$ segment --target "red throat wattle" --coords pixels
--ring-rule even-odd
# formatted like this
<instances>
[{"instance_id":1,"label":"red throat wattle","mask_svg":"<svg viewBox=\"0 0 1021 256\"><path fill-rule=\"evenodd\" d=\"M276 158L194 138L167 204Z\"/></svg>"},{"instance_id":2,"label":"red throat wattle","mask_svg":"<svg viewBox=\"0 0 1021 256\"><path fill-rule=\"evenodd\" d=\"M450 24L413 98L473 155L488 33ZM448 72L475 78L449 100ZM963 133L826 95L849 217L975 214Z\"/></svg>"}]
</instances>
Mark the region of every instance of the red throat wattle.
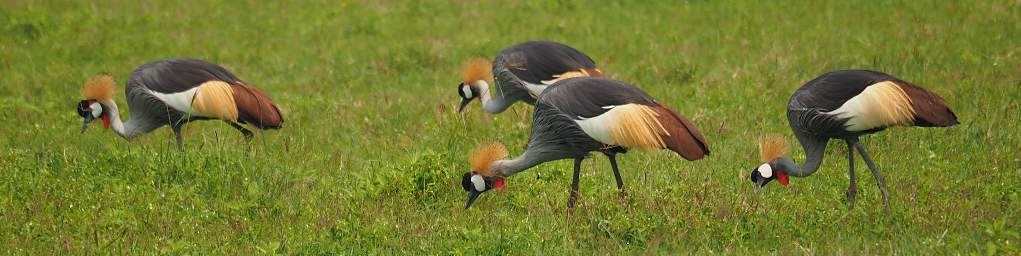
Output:
<instances>
[{"instance_id":1,"label":"red throat wattle","mask_svg":"<svg viewBox=\"0 0 1021 256\"><path fill-rule=\"evenodd\" d=\"M109 116L103 116L102 119L104 127L104 128L109 129L110 125L110 120Z\"/></svg>"},{"instance_id":2,"label":"red throat wattle","mask_svg":"<svg viewBox=\"0 0 1021 256\"><path fill-rule=\"evenodd\" d=\"M782 172L777 172L777 181L782 185L788 185L789 183L789 179L788 175Z\"/></svg>"},{"instance_id":3,"label":"red throat wattle","mask_svg":"<svg viewBox=\"0 0 1021 256\"><path fill-rule=\"evenodd\" d=\"M505 186L505 178L501 177L499 177L493 181L493 188L499 191L503 191L502 190Z\"/></svg>"}]
</instances>

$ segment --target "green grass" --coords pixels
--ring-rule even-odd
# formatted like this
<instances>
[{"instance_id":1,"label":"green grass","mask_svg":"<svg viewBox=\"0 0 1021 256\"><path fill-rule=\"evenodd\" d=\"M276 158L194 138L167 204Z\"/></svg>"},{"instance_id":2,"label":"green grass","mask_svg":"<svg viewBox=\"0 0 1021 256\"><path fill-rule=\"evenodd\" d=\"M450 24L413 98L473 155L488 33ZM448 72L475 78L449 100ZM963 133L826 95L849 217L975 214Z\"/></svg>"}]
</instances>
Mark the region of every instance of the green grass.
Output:
<instances>
[{"instance_id":1,"label":"green grass","mask_svg":"<svg viewBox=\"0 0 1021 256\"><path fill-rule=\"evenodd\" d=\"M257 1L99 1L14 1L0 2L0 241L2 254L185 253L339 253L534 254L731 253L750 252L788 254L1021 254L1021 132L1021 1L678 1L673 3L560 1L420 1L329 1L286 4ZM509 179L506 191L482 195L471 210L462 210L466 194L458 186L470 151L478 145L500 140L519 155L527 141L531 107L521 103L502 115L485 114L475 103L465 115L456 114L458 66L471 57L491 57L503 47L529 39L549 39L567 43L589 53L609 76L633 83L694 121L711 143L712 156L692 163L665 152L629 153L618 159L632 200L620 205L608 161L597 155L584 162L581 185L582 203L573 216L565 213L572 161L548 162ZM890 185L892 209L885 213L874 181L859 158L860 189L857 207L848 211L843 200L848 181L845 145L831 142L821 172L785 187L773 185L756 197L746 173L757 164L755 138L772 132L790 136L784 112L787 99L798 86L826 71L854 68L877 69L924 86L946 98L963 123L948 129L897 128L863 139ZM284 112L286 128L258 134L251 143L222 122L196 122L185 126L186 152L177 152L170 129L164 128L129 142L95 125L84 135L74 109L82 83L96 73L110 73L122 84L135 67L151 60L188 55L219 63L268 92ZM793 158L805 158L798 147Z\"/></svg>"}]
</instances>

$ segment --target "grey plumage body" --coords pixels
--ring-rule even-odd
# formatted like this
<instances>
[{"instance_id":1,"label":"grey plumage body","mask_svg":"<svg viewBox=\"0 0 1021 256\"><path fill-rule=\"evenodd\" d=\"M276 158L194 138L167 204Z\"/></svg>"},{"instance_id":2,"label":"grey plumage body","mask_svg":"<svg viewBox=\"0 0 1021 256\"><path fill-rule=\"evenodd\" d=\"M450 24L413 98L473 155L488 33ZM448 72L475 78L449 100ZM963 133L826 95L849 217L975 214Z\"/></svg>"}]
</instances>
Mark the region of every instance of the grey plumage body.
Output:
<instances>
[{"instance_id":1,"label":"grey plumage body","mask_svg":"<svg viewBox=\"0 0 1021 256\"><path fill-rule=\"evenodd\" d=\"M569 46L555 42L543 41L529 41L503 49L493 60L492 70L495 86L495 91L490 99L483 106L486 111L492 113L500 113L518 101L524 102L533 106L539 94L548 87L543 81L555 79L555 76L568 72L583 70L597 70L594 61L583 53Z\"/></svg>"},{"instance_id":2,"label":"grey plumage body","mask_svg":"<svg viewBox=\"0 0 1021 256\"><path fill-rule=\"evenodd\" d=\"M524 102L530 105L534 105L535 99L531 94L523 82L515 76L507 67L507 62L502 54L494 59L493 71L495 87L495 91L489 101L485 102L483 106L484 110L490 113L501 113L518 101Z\"/></svg>"},{"instance_id":3,"label":"grey plumage body","mask_svg":"<svg viewBox=\"0 0 1021 256\"><path fill-rule=\"evenodd\" d=\"M98 100L104 105L105 118L109 118L110 124L115 132L127 140L152 131L165 125L171 126L177 140L178 147L183 150L183 140L180 129L188 122L200 120L220 119L226 122L250 139L254 134L239 124L248 124L259 129L277 129L284 122L279 110L269 97L259 89L247 84L225 69L215 64L196 59L180 58L154 61L143 65L132 72L125 86L125 95L130 111L128 122L122 122L116 101L105 96L101 99L91 98L80 102L79 114L85 118L85 125L92 119L83 113L92 108L89 104ZM109 78L107 88L113 88L113 79Z\"/></svg>"},{"instance_id":4,"label":"grey plumage body","mask_svg":"<svg viewBox=\"0 0 1021 256\"><path fill-rule=\"evenodd\" d=\"M515 168L511 168L504 176L508 176L541 163L555 160L584 158L591 152L596 151L610 154L627 150L617 145L606 145L594 139L581 128L577 122L581 118L591 118L602 114L610 110L603 107L633 103L654 104L654 100L636 88L618 81L598 78L573 78L560 81L540 95L535 104L533 115L532 129L525 153L515 159Z\"/></svg>"},{"instance_id":5,"label":"grey plumage body","mask_svg":"<svg viewBox=\"0 0 1021 256\"><path fill-rule=\"evenodd\" d=\"M130 110L130 118L124 124L124 133L120 134L124 138L130 139L149 132L165 125L170 125L176 134L179 134L181 126L190 121L205 120L210 118L195 116L174 109L152 94L152 92L168 93L177 93L193 88L206 81L215 80L240 83L239 79L228 71L214 64L194 59L170 59L151 62L143 65L134 70L126 83L125 90L126 99Z\"/></svg>"},{"instance_id":6,"label":"grey plumage body","mask_svg":"<svg viewBox=\"0 0 1021 256\"><path fill-rule=\"evenodd\" d=\"M883 81L893 81L900 84L908 83L890 75L880 72L864 70L847 70L831 72L810 81L794 92L787 105L787 114L789 125L805 151L807 156L806 163L789 175L800 177L808 176L817 171L822 161L827 144L830 139L837 139L847 141L852 145L857 143L857 137L885 130L888 126L882 126L860 131L848 130L846 126L849 118L841 118L830 113L839 108L850 99L860 94L868 87ZM920 126L933 126L920 117L915 125Z\"/></svg>"},{"instance_id":7,"label":"grey plumage body","mask_svg":"<svg viewBox=\"0 0 1021 256\"><path fill-rule=\"evenodd\" d=\"M805 151L807 158L803 165L786 156L777 158L769 163L789 176L806 177L819 170L825 153L825 149L830 139L837 139L846 141L850 171L850 184L847 195L849 203L853 206L857 189L853 153L857 150L875 177L880 188L885 206L889 206L887 189L885 181L872 161L870 156L859 143L859 136L875 133L897 125L905 125L927 127L940 127L956 125L958 120L942 98L924 89L884 73L866 70L842 70L824 74L806 83L793 94L787 105L787 116L790 127ZM836 112L871 86L886 86L884 82L892 83L900 93L899 97L906 97L910 103L911 123L905 124L890 123L859 129L850 129L853 118L876 118L872 112L856 113L852 116L842 116ZM904 106L883 106L884 102L871 102L880 106L860 105L869 103L854 102L856 108L869 107L900 108Z\"/></svg>"},{"instance_id":8,"label":"grey plumage body","mask_svg":"<svg viewBox=\"0 0 1021 256\"><path fill-rule=\"evenodd\" d=\"M580 121L599 117L617 106L635 104L672 113L649 96L635 87L619 81L600 78L580 77L561 80L542 93L535 102L531 135L525 152L516 158L494 162L493 172L498 176L507 177L542 163L562 159L574 159L575 163L571 197L567 206L572 209L578 194L578 183L581 161L592 152L600 152L608 157L622 198L627 196L617 166L615 156L619 153L626 153L628 148L621 145L610 145L600 142L579 125ZM708 147L703 137L687 120L675 115L658 117L662 126L669 127L674 134L663 135L670 149L690 160L696 160L708 153ZM597 125L609 130L618 120L608 120ZM690 144L684 149L674 146L682 143ZM691 148L695 148L696 152L687 151Z\"/></svg>"},{"instance_id":9,"label":"grey plumage body","mask_svg":"<svg viewBox=\"0 0 1021 256\"><path fill-rule=\"evenodd\" d=\"M605 145L589 137L573 119L555 107L539 100L533 113L533 126L529 141L523 154L512 160L504 162L502 176L510 176L539 164L551 161L565 159L580 159L588 156L590 152L606 150L607 153L624 150L622 148L616 147L604 149Z\"/></svg>"},{"instance_id":10,"label":"grey plumage body","mask_svg":"<svg viewBox=\"0 0 1021 256\"><path fill-rule=\"evenodd\" d=\"M882 130L886 127L863 131L848 131L845 127L846 118L839 118L828 113L838 108L849 99L861 93L866 87L881 81L901 81L895 77L879 72L860 70L840 71L821 76L809 82L804 86L795 91L788 103L787 114L789 125L805 151L807 156L806 162L789 174L796 177L807 177L818 170L822 162L827 144L830 139L838 139L848 141L849 148L856 143L859 136L874 133ZM785 160L782 164L794 164L794 162Z\"/></svg>"}]
</instances>

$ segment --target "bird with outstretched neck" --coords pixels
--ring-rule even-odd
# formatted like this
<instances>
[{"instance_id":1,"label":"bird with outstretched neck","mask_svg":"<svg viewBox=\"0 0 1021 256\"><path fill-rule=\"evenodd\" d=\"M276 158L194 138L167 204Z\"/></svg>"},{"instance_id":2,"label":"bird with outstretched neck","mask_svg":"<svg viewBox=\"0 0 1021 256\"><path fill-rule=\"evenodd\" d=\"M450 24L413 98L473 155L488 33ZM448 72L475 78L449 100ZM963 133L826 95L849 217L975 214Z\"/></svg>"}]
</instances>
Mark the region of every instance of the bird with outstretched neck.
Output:
<instances>
[{"instance_id":1,"label":"bird with outstretched neck","mask_svg":"<svg viewBox=\"0 0 1021 256\"><path fill-rule=\"evenodd\" d=\"M224 121L242 133L246 139L251 139L253 133L240 125L247 124L258 129L277 129L281 127L283 117L274 102L261 90L243 81L225 69L215 64L196 59L181 58L155 61L142 65L132 73L126 85L125 93L131 117L128 121L122 122L118 105L114 99L115 82L111 76L101 75L94 77L87 82L83 89L84 100L79 101L77 108L78 113L83 119L82 133L85 132L90 122L96 119L103 120L104 127L109 128L125 139L130 139L149 132L165 125L171 126L176 138L179 150L183 150L183 141L181 129L185 123L192 121L218 119Z\"/></svg>"},{"instance_id":2,"label":"bird with outstretched neck","mask_svg":"<svg viewBox=\"0 0 1021 256\"><path fill-rule=\"evenodd\" d=\"M550 85L559 80L574 77L587 76L600 77L602 73L596 66L594 61L587 55L569 46L560 43L547 41L528 41L505 48L493 60L491 65L486 59L472 59L462 69L463 80L458 85L458 93L462 100L458 109L460 113L473 99L479 99L485 111L491 113L501 113L516 102L521 101L534 105L535 99ZM495 92L491 92L487 79L491 79L496 83Z\"/></svg>"},{"instance_id":3,"label":"bird with outstretched neck","mask_svg":"<svg viewBox=\"0 0 1021 256\"><path fill-rule=\"evenodd\" d=\"M561 80L542 93L536 101L530 138L524 153L510 160L507 151L501 144L483 146L473 154L470 160L472 170L462 176L462 186L468 193L467 209L481 193L503 187L505 183L504 179L541 163L562 159L574 159L574 169L568 208L572 211L579 194L578 190L581 161L592 152L599 152L608 157L622 200L626 200L626 190L617 167L616 154L625 153L630 149L651 150L669 149L687 160L699 160L709 153L708 143L696 127L686 118L676 113L637 88L620 81L601 78L581 77Z\"/></svg>"},{"instance_id":4,"label":"bird with outstretched neck","mask_svg":"<svg viewBox=\"0 0 1021 256\"><path fill-rule=\"evenodd\" d=\"M926 89L881 72L862 70L845 70L828 73L810 81L794 92L787 106L787 115L790 127L805 151L808 159L801 165L785 155L787 146L783 138L767 138L760 142L760 155L762 163L752 170L750 178L756 186L756 191L773 180L787 186L790 176L805 177L816 172L821 165L827 143L831 139L843 140L847 144L850 184L846 195L849 207L853 209L857 188L857 181L854 172L854 150L858 151L876 179L881 192L885 209L889 207L888 190L884 179L868 154L858 141L859 136L875 133L896 126L944 127L958 124L957 117L943 98Z\"/></svg>"}]
</instances>

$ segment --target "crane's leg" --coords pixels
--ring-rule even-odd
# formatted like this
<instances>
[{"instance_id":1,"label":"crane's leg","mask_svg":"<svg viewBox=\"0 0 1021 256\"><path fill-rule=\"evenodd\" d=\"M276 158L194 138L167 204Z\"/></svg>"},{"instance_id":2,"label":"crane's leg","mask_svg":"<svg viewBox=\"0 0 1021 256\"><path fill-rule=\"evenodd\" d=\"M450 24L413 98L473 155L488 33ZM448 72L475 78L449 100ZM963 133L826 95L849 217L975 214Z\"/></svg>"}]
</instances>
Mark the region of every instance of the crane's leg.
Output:
<instances>
[{"instance_id":1,"label":"crane's leg","mask_svg":"<svg viewBox=\"0 0 1021 256\"><path fill-rule=\"evenodd\" d=\"M862 156L867 165L876 179L882 195L885 209L889 210L889 206L888 191L887 186L884 179L872 161L869 155L860 144L856 142L854 144L857 149Z\"/></svg>"},{"instance_id":2,"label":"crane's leg","mask_svg":"<svg viewBox=\"0 0 1021 256\"><path fill-rule=\"evenodd\" d=\"M582 162L583 158L576 158L574 164L574 170L572 184L572 190L569 198L568 205L568 212L573 214L574 206L576 201L579 196L579 187L580 169Z\"/></svg>"},{"instance_id":3,"label":"crane's leg","mask_svg":"<svg viewBox=\"0 0 1021 256\"><path fill-rule=\"evenodd\" d=\"M249 141L253 138L254 134L249 130L237 123L229 121L224 121L226 122L243 134L247 142L248 141Z\"/></svg>"},{"instance_id":4,"label":"crane's leg","mask_svg":"<svg viewBox=\"0 0 1021 256\"><path fill-rule=\"evenodd\" d=\"M184 150L183 143L183 139L182 135L181 130L184 124L185 123L181 122L171 126L172 130L175 135L177 144L179 151L183 152Z\"/></svg>"},{"instance_id":5,"label":"crane's leg","mask_svg":"<svg viewBox=\"0 0 1021 256\"><path fill-rule=\"evenodd\" d=\"M621 177L619 171L615 157L616 153L609 153L605 155L609 158L609 159L615 178L619 193L618 201L621 203L624 203L628 201L627 191L624 185Z\"/></svg>"},{"instance_id":6,"label":"crane's leg","mask_svg":"<svg viewBox=\"0 0 1021 256\"><path fill-rule=\"evenodd\" d=\"M857 187L856 177L854 171L854 150L853 145L857 142L850 140L846 140L848 154L849 166L849 170L850 182L848 190L846 194L848 203L849 204L848 209L849 210L853 209L855 202L856 197Z\"/></svg>"}]
</instances>

